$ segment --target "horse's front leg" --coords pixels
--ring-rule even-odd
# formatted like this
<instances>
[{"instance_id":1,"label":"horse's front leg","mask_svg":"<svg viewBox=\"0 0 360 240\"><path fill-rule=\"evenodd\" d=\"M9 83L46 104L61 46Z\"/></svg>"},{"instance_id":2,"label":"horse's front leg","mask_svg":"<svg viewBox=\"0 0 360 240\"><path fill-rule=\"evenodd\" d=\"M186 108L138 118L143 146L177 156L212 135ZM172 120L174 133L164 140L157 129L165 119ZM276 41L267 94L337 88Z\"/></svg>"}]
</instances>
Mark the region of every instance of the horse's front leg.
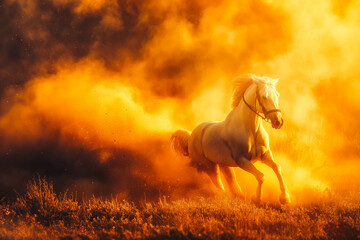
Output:
<instances>
[{"instance_id":1,"label":"horse's front leg","mask_svg":"<svg viewBox=\"0 0 360 240\"><path fill-rule=\"evenodd\" d=\"M262 195L262 185L264 181L264 174L257 169L256 168L249 160L243 157L241 157L235 162L237 163L239 167L255 176L258 182L258 186L257 187L255 201L259 203L261 199Z\"/></svg>"},{"instance_id":2,"label":"horse's front leg","mask_svg":"<svg viewBox=\"0 0 360 240\"><path fill-rule=\"evenodd\" d=\"M287 191L287 187L284 180L282 175L280 166L275 162L271 151L269 150L261 157L261 161L268 166L272 168L278 179L280 187L281 193L280 197L280 201L282 204L286 204L291 202L290 197Z\"/></svg>"}]
</instances>

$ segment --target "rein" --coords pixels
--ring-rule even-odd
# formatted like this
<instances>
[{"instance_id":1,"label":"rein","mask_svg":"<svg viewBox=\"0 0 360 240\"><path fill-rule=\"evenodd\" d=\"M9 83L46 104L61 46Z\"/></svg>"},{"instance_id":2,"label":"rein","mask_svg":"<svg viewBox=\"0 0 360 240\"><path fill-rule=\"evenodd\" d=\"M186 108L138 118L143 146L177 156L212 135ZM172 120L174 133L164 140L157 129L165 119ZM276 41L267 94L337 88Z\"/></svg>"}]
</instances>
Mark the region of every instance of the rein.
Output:
<instances>
[{"instance_id":1,"label":"rein","mask_svg":"<svg viewBox=\"0 0 360 240\"><path fill-rule=\"evenodd\" d=\"M247 107L257 115L267 122L270 123L272 122L265 116L273 112L281 112L281 110L279 109L274 109L267 111L266 109L260 100L259 97L258 93L256 92L255 106L256 108L256 99L257 99L261 106L264 113L264 116L263 116L251 107L251 105L247 103L247 101L245 99L245 93L243 96L243 100Z\"/></svg>"}]
</instances>

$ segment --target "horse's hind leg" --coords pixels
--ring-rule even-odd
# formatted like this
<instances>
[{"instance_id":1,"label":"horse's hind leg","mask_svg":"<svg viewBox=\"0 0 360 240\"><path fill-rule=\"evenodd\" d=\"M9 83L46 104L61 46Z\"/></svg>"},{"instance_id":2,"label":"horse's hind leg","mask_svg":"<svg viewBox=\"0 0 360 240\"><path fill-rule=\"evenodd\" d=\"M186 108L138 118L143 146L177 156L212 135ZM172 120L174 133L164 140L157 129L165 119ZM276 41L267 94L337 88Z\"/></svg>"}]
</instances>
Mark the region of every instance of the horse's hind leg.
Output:
<instances>
[{"instance_id":1,"label":"horse's hind leg","mask_svg":"<svg viewBox=\"0 0 360 240\"><path fill-rule=\"evenodd\" d=\"M234 196L238 196L242 198L244 198L244 195L242 191L240 186L237 181L236 176L234 169L235 168L224 166L220 166L220 170L221 172L224 176L227 182L231 192Z\"/></svg>"},{"instance_id":2,"label":"horse's hind leg","mask_svg":"<svg viewBox=\"0 0 360 240\"><path fill-rule=\"evenodd\" d=\"M253 199L257 202L260 202L262 195L262 186L264 179L264 174L259 171L248 159L241 157L236 161L239 167L255 176L258 182L255 199Z\"/></svg>"},{"instance_id":3,"label":"horse's hind leg","mask_svg":"<svg viewBox=\"0 0 360 240\"><path fill-rule=\"evenodd\" d=\"M209 162L209 164L205 171L208 175L216 187L223 191L225 191L221 178L220 174L219 165L211 162Z\"/></svg>"}]
</instances>

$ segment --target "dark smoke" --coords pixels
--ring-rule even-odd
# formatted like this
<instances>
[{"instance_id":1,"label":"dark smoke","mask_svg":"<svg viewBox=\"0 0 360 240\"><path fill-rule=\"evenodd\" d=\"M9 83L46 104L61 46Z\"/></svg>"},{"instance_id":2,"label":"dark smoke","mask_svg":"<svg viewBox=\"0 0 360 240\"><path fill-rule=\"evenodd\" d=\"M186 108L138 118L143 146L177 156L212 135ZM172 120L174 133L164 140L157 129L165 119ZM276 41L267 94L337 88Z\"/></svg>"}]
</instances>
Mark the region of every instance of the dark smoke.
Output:
<instances>
[{"instance_id":1,"label":"dark smoke","mask_svg":"<svg viewBox=\"0 0 360 240\"><path fill-rule=\"evenodd\" d=\"M74 11L75 3L57 4L50 0L36 0L26 3L26 1L13 1L5 0L0 5L0 63L1 67L0 74L1 83L0 88L1 93L8 87L21 86L35 76L55 72L54 65L59 59L70 58L77 61L87 56L91 53L107 63L109 67L118 68L122 66L122 61L113 64L115 59L120 59L130 55L133 59L139 57L143 46L153 35L152 29L158 20L152 18L144 24L139 24L139 18L140 4L119 1L118 15L122 24L120 28L109 28L101 24L102 16L107 13L102 10L78 14Z\"/></svg>"},{"instance_id":2,"label":"dark smoke","mask_svg":"<svg viewBox=\"0 0 360 240\"><path fill-rule=\"evenodd\" d=\"M80 193L91 193L99 195L108 196L112 193L124 192L131 199L141 199L146 192L150 198L155 193L159 196L158 188L147 185L143 175L135 175L136 171L142 174L148 174L153 171L151 161L140 153L131 151L127 149L97 149L91 150L84 146L70 139L62 140L60 134L54 131L51 136L44 136L40 139L30 142L24 142L5 147L2 146L0 158L0 173L1 177L0 192L4 195L12 196L15 188L18 192L23 192L26 181L38 174L41 176L47 176L48 180L52 180L57 190L63 191L69 188ZM112 153L101 161L99 160L104 151Z\"/></svg>"},{"instance_id":3,"label":"dark smoke","mask_svg":"<svg viewBox=\"0 0 360 240\"><path fill-rule=\"evenodd\" d=\"M151 36L150 26L137 27L139 7L134 4L128 7L122 4L119 15L123 24L120 29L111 29L100 26L104 12L100 11L80 14L74 12L74 4L55 5L53 1L36 0L28 4L34 7L29 15L19 1L5 1L0 3L0 95L2 99L7 96L3 92L8 88L20 88L35 76L55 73L54 64L62 58L70 58L77 61L87 56L92 52L98 58L104 60L110 67L114 58L119 59L119 55L113 55L124 51L134 58L139 56L143 45ZM20 141L13 144L3 144L0 151L0 173L1 177L0 190L1 195L13 196L15 188L19 193L24 189L26 181L32 178L36 174L47 177L54 182L56 189L62 191L70 187L80 192L108 195L112 193L126 192L130 199L141 199L145 193L149 198L160 195L158 187L151 186L140 176L133 174L135 170L144 174L151 172L152 168L151 161L140 153L125 149L106 149L111 152L111 157L104 162L99 162L99 156L102 149L91 150L70 139L62 141L59 132L53 131L32 142ZM2 110L6 111L13 102L6 102L6 98L2 105ZM0 133L0 141L4 143L7 138Z\"/></svg>"}]
</instances>

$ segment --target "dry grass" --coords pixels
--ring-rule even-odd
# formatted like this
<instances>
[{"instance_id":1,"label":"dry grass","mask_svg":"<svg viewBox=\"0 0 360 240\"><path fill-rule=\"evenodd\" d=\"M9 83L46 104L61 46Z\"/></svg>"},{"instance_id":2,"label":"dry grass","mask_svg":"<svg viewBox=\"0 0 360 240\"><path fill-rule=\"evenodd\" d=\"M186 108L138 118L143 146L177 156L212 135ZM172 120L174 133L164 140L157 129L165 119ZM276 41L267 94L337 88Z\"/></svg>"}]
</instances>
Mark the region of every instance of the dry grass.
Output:
<instances>
[{"instance_id":1,"label":"dry grass","mask_svg":"<svg viewBox=\"0 0 360 240\"><path fill-rule=\"evenodd\" d=\"M360 237L360 223L359 196L353 195L346 197L327 197L321 202L314 204L282 206L261 205L257 206L249 202L233 199L216 197L212 198L185 199L171 202L166 202L163 198L156 203L148 203L138 207L130 202L113 199L109 201L95 198L82 202L77 202L71 195L63 194L59 195L55 194L51 184L40 178L30 183L26 194L18 197L15 202L7 202L3 200L0 205L0 239L7 239L356 239Z\"/></svg>"}]
</instances>

